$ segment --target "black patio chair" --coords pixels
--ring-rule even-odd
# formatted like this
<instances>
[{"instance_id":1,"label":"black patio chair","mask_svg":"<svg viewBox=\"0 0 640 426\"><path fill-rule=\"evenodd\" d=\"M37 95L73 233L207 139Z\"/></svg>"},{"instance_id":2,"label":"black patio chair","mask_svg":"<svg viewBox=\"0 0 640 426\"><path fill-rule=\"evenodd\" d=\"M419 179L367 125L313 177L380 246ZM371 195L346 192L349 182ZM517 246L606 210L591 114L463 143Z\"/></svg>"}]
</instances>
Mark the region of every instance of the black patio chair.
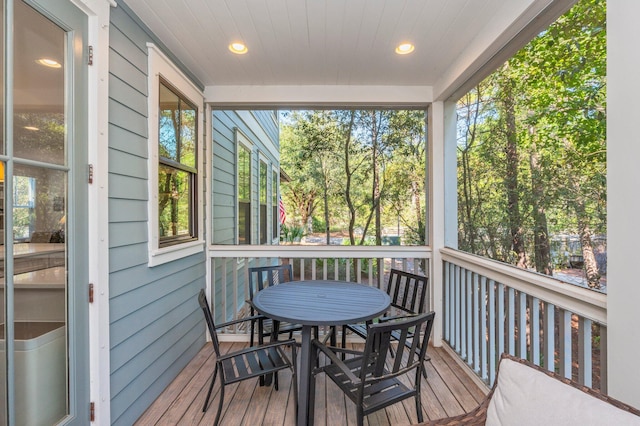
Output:
<instances>
[{"instance_id":1,"label":"black patio chair","mask_svg":"<svg viewBox=\"0 0 640 426\"><path fill-rule=\"evenodd\" d=\"M419 275L395 269L391 269L386 291L391 300L390 309L377 321L387 321L396 318L407 316L413 316L425 312L426 308L426 298L428 291L428 278L424 276ZM346 347L346 331L349 330L366 340L368 333L368 329L373 322L369 320L367 323L351 324L343 326L342 335L342 347ZM427 378L426 372L423 368L423 376ZM399 337L394 335L393 337L397 339Z\"/></svg>"},{"instance_id":2,"label":"black patio chair","mask_svg":"<svg viewBox=\"0 0 640 426\"><path fill-rule=\"evenodd\" d=\"M357 410L357 424L362 426L364 416L411 397L415 399L418 422L423 422L420 393L421 373L424 368L424 360L435 313L424 314L373 324L369 326L363 352L328 346L314 338L314 347L329 358L330 364L314 369L314 376L323 372L355 403ZM408 386L406 380L401 380L400 376L411 373L415 372L414 387ZM355 355L353 358L342 360L338 353ZM395 340L397 335L398 344L393 355L392 348ZM315 399L311 394L310 401Z\"/></svg>"},{"instance_id":3,"label":"black patio chair","mask_svg":"<svg viewBox=\"0 0 640 426\"><path fill-rule=\"evenodd\" d=\"M246 301L250 307L250 313L253 318L256 314L255 310L251 301L256 293L262 290L266 287L275 285L293 280L293 272L292 265L287 264L277 265L257 267L251 267L248 269L249 275L249 293L250 299ZM250 345L253 346L254 342L255 326L257 322L258 326L258 344L264 343L264 337L271 337L274 333L276 338L278 334L289 334L290 340L293 336L293 332L301 330L302 326L293 324L277 322L265 317L260 317L251 321L250 326Z\"/></svg>"},{"instance_id":4,"label":"black patio chair","mask_svg":"<svg viewBox=\"0 0 640 426\"><path fill-rule=\"evenodd\" d=\"M218 424L224 400L224 390L226 385L257 377L261 377L287 368L292 371L292 379L295 404L297 405L296 346L294 339L284 341L274 342L221 355L216 330L246 321L252 321L253 317L240 319L223 323L216 326L214 322L204 289L200 291L198 298L199 304L203 311L216 356L216 363L211 382L203 408L204 413L207 409L215 381L219 372L221 386L220 391L218 410L215 418L214 425ZM291 350L291 358L288 357L284 350L284 346L289 346ZM278 380L276 375L274 381L274 388L278 391Z\"/></svg>"}]
</instances>

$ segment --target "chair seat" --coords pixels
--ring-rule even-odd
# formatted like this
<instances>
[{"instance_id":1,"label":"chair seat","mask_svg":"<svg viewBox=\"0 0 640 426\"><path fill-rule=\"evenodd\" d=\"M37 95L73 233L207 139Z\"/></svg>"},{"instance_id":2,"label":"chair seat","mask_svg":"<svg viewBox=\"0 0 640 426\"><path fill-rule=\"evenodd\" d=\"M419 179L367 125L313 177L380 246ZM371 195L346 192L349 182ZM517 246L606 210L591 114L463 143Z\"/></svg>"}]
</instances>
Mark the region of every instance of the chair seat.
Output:
<instances>
[{"instance_id":1,"label":"chair seat","mask_svg":"<svg viewBox=\"0 0 640 426\"><path fill-rule=\"evenodd\" d=\"M282 369L289 368L290 364L286 359L282 351L281 347L267 347L265 348L244 350L228 355L221 360L222 369L224 373L226 383L234 383L248 378L261 376L278 371Z\"/></svg>"},{"instance_id":2,"label":"chair seat","mask_svg":"<svg viewBox=\"0 0 640 426\"><path fill-rule=\"evenodd\" d=\"M365 415L408 398L416 395L416 389L408 387L396 377L392 377L378 381L364 387L363 404L363 411ZM353 383L338 366L334 365L324 366L324 371L345 393L356 404L358 400L358 392L360 383ZM362 357L356 357L347 360L343 363L357 376L360 376L360 370L362 363ZM383 375L390 373L385 369Z\"/></svg>"},{"instance_id":3,"label":"chair seat","mask_svg":"<svg viewBox=\"0 0 640 426\"><path fill-rule=\"evenodd\" d=\"M346 325L346 328L359 336L364 339L366 339L367 335L367 326L364 322L359 324L350 324Z\"/></svg>"}]
</instances>

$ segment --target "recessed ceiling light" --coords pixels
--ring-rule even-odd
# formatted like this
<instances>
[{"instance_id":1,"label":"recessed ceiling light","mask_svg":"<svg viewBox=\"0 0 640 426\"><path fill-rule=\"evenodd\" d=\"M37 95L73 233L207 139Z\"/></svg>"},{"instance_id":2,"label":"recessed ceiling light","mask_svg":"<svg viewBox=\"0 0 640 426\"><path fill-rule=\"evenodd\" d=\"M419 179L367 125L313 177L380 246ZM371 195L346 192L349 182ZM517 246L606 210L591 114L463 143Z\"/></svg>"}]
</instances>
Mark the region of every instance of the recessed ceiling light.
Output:
<instances>
[{"instance_id":1,"label":"recessed ceiling light","mask_svg":"<svg viewBox=\"0 0 640 426\"><path fill-rule=\"evenodd\" d=\"M237 54L244 54L248 52L248 49L245 44L244 44L240 42L234 42L229 45L229 50L234 53Z\"/></svg>"},{"instance_id":2,"label":"recessed ceiling light","mask_svg":"<svg viewBox=\"0 0 640 426\"><path fill-rule=\"evenodd\" d=\"M52 59L46 58L36 59L36 63L45 66L52 68L61 68L62 66L60 63Z\"/></svg>"},{"instance_id":3,"label":"recessed ceiling light","mask_svg":"<svg viewBox=\"0 0 640 426\"><path fill-rule=\"evenodd\" d=\"M24 129L32 131L38 131L39 129L39 128L32 126L24 126Z\"/></svg>"},{"instance_id":4,"label":"recessed ceiling light","mask_svg":"<svg viewBox=\"0 0 640 426\"><path fill-rule=\"evenodd\" d=\"M396 53L402 55L408 54L414 51L415 47L413 44L406 42L407 43L402 43L397 46L395 50Z\"/></svg>"}]
</instances>

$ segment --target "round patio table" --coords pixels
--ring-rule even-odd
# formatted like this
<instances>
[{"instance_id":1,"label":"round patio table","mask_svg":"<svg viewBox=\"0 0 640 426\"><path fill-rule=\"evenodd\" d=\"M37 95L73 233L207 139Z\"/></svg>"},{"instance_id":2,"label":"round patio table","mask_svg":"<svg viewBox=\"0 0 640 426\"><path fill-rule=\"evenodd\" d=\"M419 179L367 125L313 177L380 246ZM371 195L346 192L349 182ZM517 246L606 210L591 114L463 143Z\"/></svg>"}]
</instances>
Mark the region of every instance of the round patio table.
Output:
<instances>
[{"instance_id":1,"label":"round patio table","mask_svg":"<svg viewBox=\"0 0 640 426\"><path fill-rule=\"evenodd\" d=\"M298 425L313 425L313 409L314 401L309 400L314 396L314 381L311 376L311 371L315 361L311 345L311 333L313 326L337 326L369 320L383 314L390 306L390 298L385 292L377 288L355 283L339 281L310 280L312 281L295 281L265 288L254 296L253 303L258 312L272 319L302 325L301 357L299 367Z\"/></svg>"}]
</instances>

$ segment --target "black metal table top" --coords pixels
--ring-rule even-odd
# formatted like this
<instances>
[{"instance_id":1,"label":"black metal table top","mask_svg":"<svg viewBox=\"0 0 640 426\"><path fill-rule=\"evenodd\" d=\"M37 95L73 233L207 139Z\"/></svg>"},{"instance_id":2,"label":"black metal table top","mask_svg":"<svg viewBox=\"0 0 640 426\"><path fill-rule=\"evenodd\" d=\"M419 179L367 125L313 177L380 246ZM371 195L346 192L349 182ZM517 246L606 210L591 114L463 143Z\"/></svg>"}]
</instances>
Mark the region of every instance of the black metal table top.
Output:
<instances>
[{"instance_id":1,"label":"black metal table top","mask_svg":"<svg viewBox=\"0 0 640 426\"><path fill-rule=\"evenodd\" d=\"M355 283L340 281L309 280L311 281L297 281L280 284L266 288L256 294L253 299L254 307L262 314L276 320L305 325L340 325L364 321L375 317L383 313L389 308L390 298L385 292L377 288Z\"/></svg>"}]
</instances>

